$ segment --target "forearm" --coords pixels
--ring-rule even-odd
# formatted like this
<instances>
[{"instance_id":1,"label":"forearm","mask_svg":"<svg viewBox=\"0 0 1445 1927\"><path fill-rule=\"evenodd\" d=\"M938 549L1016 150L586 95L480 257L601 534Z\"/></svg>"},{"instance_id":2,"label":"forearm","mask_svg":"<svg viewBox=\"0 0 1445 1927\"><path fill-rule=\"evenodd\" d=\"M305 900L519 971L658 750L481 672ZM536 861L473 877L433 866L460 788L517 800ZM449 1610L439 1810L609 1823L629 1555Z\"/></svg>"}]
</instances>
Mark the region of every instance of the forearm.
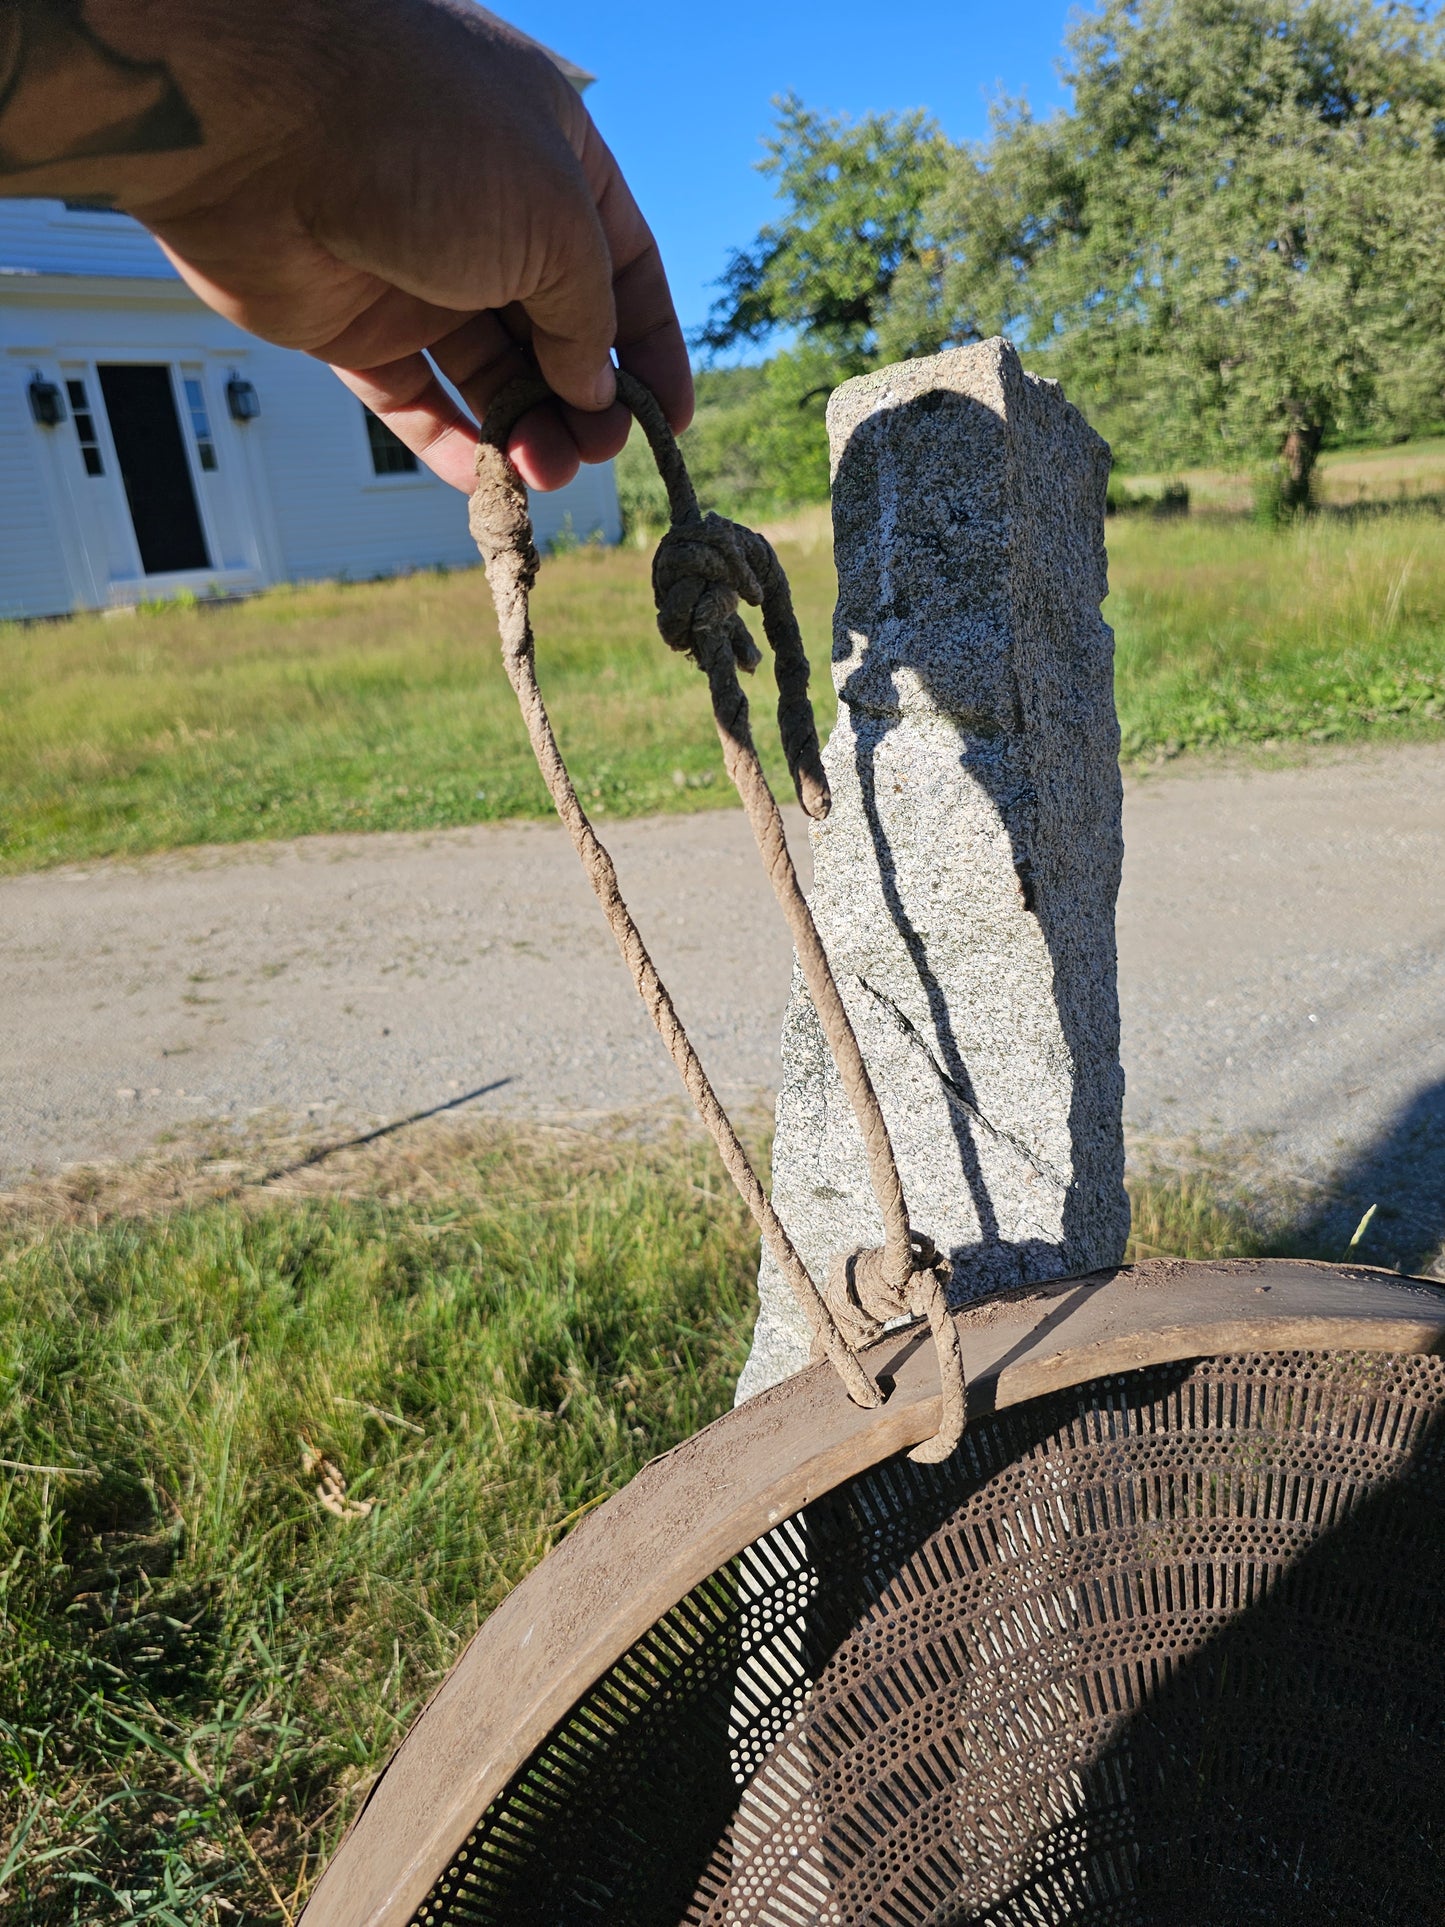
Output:
<instances>
[{"instance_id":1,"label":"forearm","mask_svg":"<svg viewBox=\"0 0 1445 1927\"><path fill-rule=\"evenodd\" d=\"M324 116L326 102L345 99L349 45L378 12L377 0L349 0L344 12L330 0L40 0L0 0L0 194L96 199L161 218L172 208L223 193L240 171L253 172L266 146L281 148Z\"/></svg>"}]
</instances>

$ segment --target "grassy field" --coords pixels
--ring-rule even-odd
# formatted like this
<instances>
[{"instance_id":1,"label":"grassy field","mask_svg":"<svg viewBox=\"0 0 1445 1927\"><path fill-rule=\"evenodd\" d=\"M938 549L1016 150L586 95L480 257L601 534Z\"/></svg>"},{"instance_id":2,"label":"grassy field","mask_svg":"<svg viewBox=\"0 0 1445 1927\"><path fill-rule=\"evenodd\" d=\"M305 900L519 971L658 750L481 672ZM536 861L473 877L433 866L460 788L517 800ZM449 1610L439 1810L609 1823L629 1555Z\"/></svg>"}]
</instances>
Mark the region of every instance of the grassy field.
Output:
<instances>
[{"instance_id":1,"label":"grassy field","mask_svg":"<svg viewBox=\"0 0 1445 1927\"><path fill-rule=\"evenodd\" d=\"M1383 448L1353 448L1328 451L1319 460L1314 487L1319 500L1331 509L1349 509L1365 504L1398 506L1445 498L1445 438L1435 437ZM1248 473L1201 468L1181 471L1177 476L1146 475L1118 477L1125 491L1156 492L1169 480L1182 481L1188 489L1193 508L1235 515L1251 510L1254 484Z\"/></svg>"},{"instance_id":2,"label":"grassy field","mask_svg":"<svg viewBox=\"0 0 1445 1927\"><path fill-rule=\"evenodd\" d=\"M1196 750L1356 741L1439 731L1445 726L1445 522L1435 515L1406 512L1352 521L1324 518L1277 534L1240 520L1115 518L1110 527L1112 593L1104 608L1117 632L1116 689L1125 759L1144 760Z\"/></svg>"},{"instance_id":3,"label":"grassy field","mask_svg":"<svg viewBox=\"0 0 1445 1927\"><path fill-rule=\"evenodd\" d=\"M345 1154L262 1196L213 1167L161 1166L83 1178L9 1200L0 1221L0 1916L5 1927L127 1921L191 1927L290 1923L373 1774L479 1621L560 1534L636 1470L727 1406L752 1325L755 1239L707 1146L683 1132L650 1140L490 1131ZM1144 1178L1135 1184L1136 1252L1213 1255L1292 1247L1209 1176Z\"/></svg>"},{"instance_id":4,"label":"grassy field","mask_svg":"<svg viewBox=\"0 0 1445 1927\"><path fill-rule=\"evenodd\" d=\"M488 590L479 570L364 585L285 589L219 611L180 608L0 631L0 864L28 868L78 857L326 831L422 828L545 813L550 809L501 666ZM541 678L562 742L590 806L634 813L695 805L721 778L703 679L659 641L653 621L648 559L635 551L581 551L548 562L535 599ZM826 628L828 556L819 554L796 585L813 636Z\"/></svg>"},{"instance_id":5,"label":"grassy field","mask_svg":"<svg viewBox=\"0 0 1445 1927\"><path fill-rule=\"evenodd\" d=\"M372 584L280 590L218 611L180 608L0 629L0 868L12 870L197 844L332 831L427 828L547 812L499 659L484 580L470 571ZM1201 749L1381 739L1445 728L1445 521L1420 507L1354 518L1331 515L1277 534L1241 518L1117 516L1109 524L1112 594L1105 608L1119 635L1117 689L1126 756L1140 762ZM541 675L565 748L592 809L626 815L730 803L700 677L656 639L644 553L579 551L548 561L535 599ZM833 701L826 669L834 582L817 510L778 531L811 654L821 723L831 722ZM771 707L765 679L754 707Z\"/></svg>"}]
</instances>

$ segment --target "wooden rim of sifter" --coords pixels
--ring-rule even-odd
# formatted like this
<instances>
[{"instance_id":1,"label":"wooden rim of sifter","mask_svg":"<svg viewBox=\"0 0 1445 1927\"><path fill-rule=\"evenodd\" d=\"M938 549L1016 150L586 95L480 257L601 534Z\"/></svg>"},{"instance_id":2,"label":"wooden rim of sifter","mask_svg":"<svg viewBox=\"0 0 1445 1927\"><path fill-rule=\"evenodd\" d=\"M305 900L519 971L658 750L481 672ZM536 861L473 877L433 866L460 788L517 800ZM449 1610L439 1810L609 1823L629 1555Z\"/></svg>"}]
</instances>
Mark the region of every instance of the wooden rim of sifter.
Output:
<instances>
[{"instance_id":1,"label":"wooden rim of sifter","mask_svg":"<svg viewBox=\"0 0 1445 1927\"><path fill-rule=\"evenodd\" d=\"M831 1366L817 1364L730 1412L646 1468L581 1523L486 1620L386 1767L303 1912L304 1927L404 1927L493 1800L589 1688L686 1593L780 1522L848 1480L930 1436L938 1420L939 1370L926 1323L918 1322L868 1347L865 1364L892 1391L883 1405L867 1410L851 1402ZM1096 1379L1151 1366L1226 1354L1294 1351L1445 1352L1445 1287L1365 1267L1276 1260L1206 1263L1160 1260L1003 1295L954 1312L974 1413L1001 1409Z\"/></svg>"}]
</instances>

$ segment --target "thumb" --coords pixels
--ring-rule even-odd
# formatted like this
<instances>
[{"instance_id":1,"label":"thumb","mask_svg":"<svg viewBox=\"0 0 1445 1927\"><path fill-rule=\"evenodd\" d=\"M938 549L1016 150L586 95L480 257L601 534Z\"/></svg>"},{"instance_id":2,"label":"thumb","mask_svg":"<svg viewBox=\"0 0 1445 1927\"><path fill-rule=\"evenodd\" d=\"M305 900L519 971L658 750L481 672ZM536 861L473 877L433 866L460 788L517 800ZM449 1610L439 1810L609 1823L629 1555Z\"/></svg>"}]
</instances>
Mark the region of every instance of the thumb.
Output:
<instances>
[{"instance_id":1,"label":"thumb","mask_svg":"<svg viewBox=\"0 0 1445 1927\"><path fill-rule=\"evenodd\" d=\"M616 381L610 353L617 329L610 251L595 207L579 195L569 222L558 223L560 248L552 257L546 279L519 303L531 324L531 347L544 378L559 398L589 413L607 408L615 399Z\"/></svg>"}]
</instances>

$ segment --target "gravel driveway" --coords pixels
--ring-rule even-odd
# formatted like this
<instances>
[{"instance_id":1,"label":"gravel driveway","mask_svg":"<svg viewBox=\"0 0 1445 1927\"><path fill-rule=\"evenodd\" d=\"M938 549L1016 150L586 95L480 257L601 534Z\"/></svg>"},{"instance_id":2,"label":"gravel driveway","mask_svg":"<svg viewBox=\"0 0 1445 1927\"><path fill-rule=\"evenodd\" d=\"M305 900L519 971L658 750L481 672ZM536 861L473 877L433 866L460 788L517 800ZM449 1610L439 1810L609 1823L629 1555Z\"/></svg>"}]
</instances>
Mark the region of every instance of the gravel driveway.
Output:
<instances>
[{"instance_id":1,"label":"gravel driveway","mask_svg":"<svg viewBox=\"0 0 1445 1927\"><path fill-rule=\"evenodd\" d=\"M0 1177L137 1152L202 1122L315 1124L329 1133L464 1103L524 1115L611 1112L675 1098L673 1074L639 1009L562 831L551 824L230 848L0 881ZM1346 1170L1355 1189L1398 1192L1394 1207L1445 1232L1445 745L1426 744L1278 769L1168 773L1132 782L1126 797L1126 872L1119 920L1128 1122L1136 1138L1256 1143L1284 1170L1318 1176ZM772 1091L790 955L740 813L724 812L605 825L626 887L664 975L725 1097L744 1102Z\"/></svg>"}]
</instances>

